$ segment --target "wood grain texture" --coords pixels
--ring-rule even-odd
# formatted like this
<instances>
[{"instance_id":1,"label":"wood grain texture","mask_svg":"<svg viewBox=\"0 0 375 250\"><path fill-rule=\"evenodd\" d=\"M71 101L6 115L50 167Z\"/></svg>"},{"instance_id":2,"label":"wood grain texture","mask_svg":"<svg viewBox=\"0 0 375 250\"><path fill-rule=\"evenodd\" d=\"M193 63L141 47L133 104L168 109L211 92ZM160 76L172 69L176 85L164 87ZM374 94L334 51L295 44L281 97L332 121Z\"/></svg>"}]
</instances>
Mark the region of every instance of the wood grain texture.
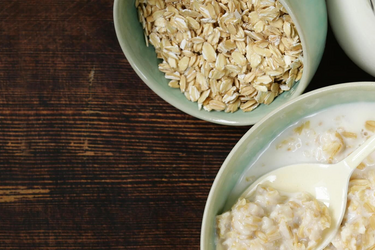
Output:
<instances>
[{"instance_id":1,"label":"wood grain texture","mask_svg":"<svg viewBox=\"0 0 375 250\"><path fill-rule=\"evenodd\" d=\"M8 1L0 0L0 210L0 249L199 249L199 239L201 220L206 199L213 180L222 163L235 144L250 127L231 127L212 124L189 116L169 105L151 91L134 72L121 51L115 35L112 17L113 2L109 0L18 0ZM321 65L308 90L336 83L353 80L375 80L359 69L347 58L329 32L326 52Z\"/></svg>"}]
</instances>

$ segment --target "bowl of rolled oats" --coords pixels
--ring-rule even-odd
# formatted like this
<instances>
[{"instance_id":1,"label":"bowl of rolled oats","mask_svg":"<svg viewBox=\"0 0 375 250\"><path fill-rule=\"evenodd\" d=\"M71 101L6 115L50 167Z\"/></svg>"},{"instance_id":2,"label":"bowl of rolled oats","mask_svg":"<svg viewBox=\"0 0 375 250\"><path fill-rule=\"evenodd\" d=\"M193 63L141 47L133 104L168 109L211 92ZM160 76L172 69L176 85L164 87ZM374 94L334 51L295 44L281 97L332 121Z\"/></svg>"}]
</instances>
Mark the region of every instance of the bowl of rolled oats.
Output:
<instances>
[{"instance_id":1,"label":"bowl of rolled oats","mask_svg":"<svg viewBox=\"0 0 375 250\"><path fill-rule=\"evenodd\" d=\"M271 184L258 187L255 194L250 197L240 197L244 190L261 176L283 166L301 163L337 163L349 155L375 133L375 98L375 82L356 82L334 85L313 91L302 95L272 111L251 128L241 139L230 153L218 172L209 194L203 216L201 231L201 250L222 249L313 249L323 238L327 229L331 227L331 212L324 201L330 199L325 192L316 188L316 194L302 193L292 193L274 189ZM349 182L347 205L345 215L337 234L325 249L372 249L375 245L375 151L354 170ZM308 178L308 176L295 176L295 178Z\"/></svg>"},{"instance_id":2,"label":"bowl of rolled oats","mask_svg":"<svg viewBox=\"0 0 375 250\"><path fill-rule=\"evenodd\" d=\"M313 76L320 62L325 45L327 29L327 16L325 2L320 0L114 0L114 21L116 33L122 49L127 59L137 74L152 90L167 102L186 113L207 121L227 125L249 125L255 123L272 110L303 93Z\"/></svg>"}]
</instances>

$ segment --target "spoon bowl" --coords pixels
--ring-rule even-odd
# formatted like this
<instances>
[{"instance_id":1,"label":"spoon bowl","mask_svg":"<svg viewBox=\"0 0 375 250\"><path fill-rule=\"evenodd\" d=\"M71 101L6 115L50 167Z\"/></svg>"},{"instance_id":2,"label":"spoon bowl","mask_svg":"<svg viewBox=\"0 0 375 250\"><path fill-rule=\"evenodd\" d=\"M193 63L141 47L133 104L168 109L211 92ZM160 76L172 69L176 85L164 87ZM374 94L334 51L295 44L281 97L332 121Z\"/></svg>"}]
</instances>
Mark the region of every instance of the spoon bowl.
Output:
<instances>
[{"instance_id":1,"label":"spoon bowl","mask_svg":"<svg viewBox=\"0 0 375 250\"><path fill-rule=\"evenodd\" d=\"M329 209L331 217L331 227L324 231L323 239L319 244L316 249L322 249L330 243L338 231L346 210L348 184L352 173L359 164L369 155L375 150L375 134L342 161L335 164L300 164L292 165L280 168L262 176L258 179L242 193L240 198L251 197L255 192L258 185L262 185L269 186L278 190L289 193L306 192L312 195L318 200L324 203Z\"/></svg>"}]
</instances>

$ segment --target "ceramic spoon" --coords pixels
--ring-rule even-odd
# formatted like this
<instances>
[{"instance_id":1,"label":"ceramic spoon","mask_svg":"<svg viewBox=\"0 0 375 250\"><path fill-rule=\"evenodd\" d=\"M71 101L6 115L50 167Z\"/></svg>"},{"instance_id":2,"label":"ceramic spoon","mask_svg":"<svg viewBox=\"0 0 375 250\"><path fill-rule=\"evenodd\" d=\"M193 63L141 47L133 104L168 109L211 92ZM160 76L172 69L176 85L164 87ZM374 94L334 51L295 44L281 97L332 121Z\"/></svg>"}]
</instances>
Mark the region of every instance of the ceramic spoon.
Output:
<instances>
[{"instance_id":1,"label":"ceramic spoon","mask_svg":"<svg viewBox=\"0 0 375 250\"><path fill-rule=\"evenodd\" d=\"M273 171L259 178L249 187L244 192L241 197L251 197L255 191L257 186L260 184L272 187L281 191L290 193L307 192L328 206L332 217L330 228L326 229L323 236L323 240L319 244L316 249L321 249L328 245L336 234L339 228L346 210L348 184L352 173L359 164L369 155L375 150L375 134L364 143L341 162L334 164L321 164L317 163L313 164L299 164L283 167Z\"/></svg>"}]
</instances>

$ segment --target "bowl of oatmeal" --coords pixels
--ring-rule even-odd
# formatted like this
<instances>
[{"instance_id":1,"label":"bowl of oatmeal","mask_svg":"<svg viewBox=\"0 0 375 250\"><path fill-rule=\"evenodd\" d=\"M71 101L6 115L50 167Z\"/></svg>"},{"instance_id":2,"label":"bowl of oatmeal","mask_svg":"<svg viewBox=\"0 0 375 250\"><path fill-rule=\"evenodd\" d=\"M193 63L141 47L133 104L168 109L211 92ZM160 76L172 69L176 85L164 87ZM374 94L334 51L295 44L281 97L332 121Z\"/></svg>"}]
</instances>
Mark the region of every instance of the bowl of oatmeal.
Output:
<instances>
[{"instance_id":1,"label":"bowl of oatmeal","mask_svg":"<svg viewBox=\"0 0 375 250\"><path fill-rule=\"evenodd\" d=\"M300 163L338 163L363 143L367 138L375 133L375 98L375 82L355 82L335 85L307 93L285 104L268 114L248 131L232 150L218 172L208 197L202 222L201 235L201 249L314 249L314 245L321 240L325 229L330 228L330 215L324 203L326 198L324 192L313 194L286 194L281 190L276 190L271 187L259 187L254 197L240 197L244 190L257 178L280 167ZM375 245L375 153L371 153L357 168L352 175L349 183L347 207L345 215L338 233L326 249L369 249Z\"/></svg>"},{"instance_id":2,"label":"bowl of oatmeal","mask_svg":"<svg viewBox=\"0 0 375 250\"><path fill-rule=\"evenodd\" d=\"M265 115L284 103L300 95L310 82L320 62L324 49L327 30L327 17L325 0L264 0L258 1L236 0L179 1L153 0L114 0L114 21L116 33L121 47L127 59L140 78L158 95L173 106L190 115L210 122L227 125L253 125Z\"/></svg>"}]
</instances>

